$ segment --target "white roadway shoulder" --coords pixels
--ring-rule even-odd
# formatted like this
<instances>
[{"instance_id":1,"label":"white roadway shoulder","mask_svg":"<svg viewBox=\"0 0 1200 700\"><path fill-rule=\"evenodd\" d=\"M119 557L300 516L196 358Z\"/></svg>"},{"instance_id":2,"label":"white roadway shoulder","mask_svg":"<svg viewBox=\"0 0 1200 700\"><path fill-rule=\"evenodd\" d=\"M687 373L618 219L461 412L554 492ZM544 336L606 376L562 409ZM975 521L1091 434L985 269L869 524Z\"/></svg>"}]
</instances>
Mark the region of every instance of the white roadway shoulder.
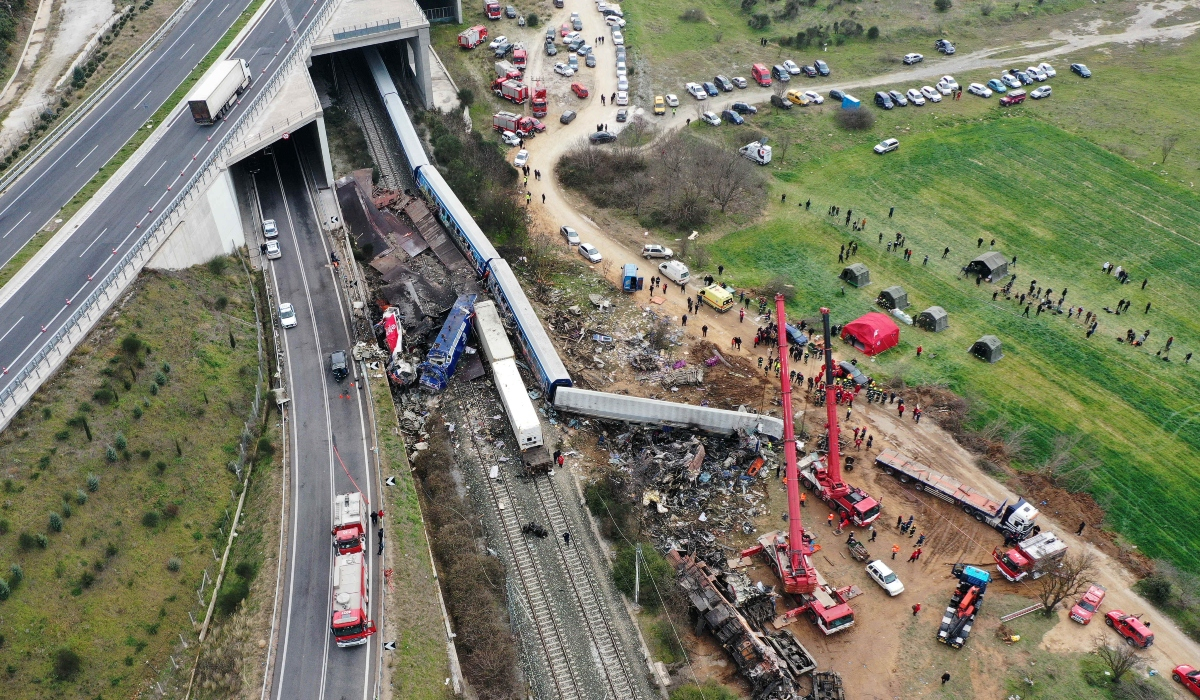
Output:
<instances>
[{"instance_id":1,"label":"white roadway shoulder","mask_svg":"<svg viewBox=\"0 0 1200 700\"><path fill-rule=\"evenodd\" d=\"M23 286L71 237L144 158L158 143L186 106L186 94L158 126L151 135L105 183L91 199L42 247L0 291L0 306L2 306L20 290ZM267 0L259 9L243 29L217 59L213 65L224 59L240 46L247 36L259 23L267 11L275 4L273 0Z\"/></svg>"}]
</instances>

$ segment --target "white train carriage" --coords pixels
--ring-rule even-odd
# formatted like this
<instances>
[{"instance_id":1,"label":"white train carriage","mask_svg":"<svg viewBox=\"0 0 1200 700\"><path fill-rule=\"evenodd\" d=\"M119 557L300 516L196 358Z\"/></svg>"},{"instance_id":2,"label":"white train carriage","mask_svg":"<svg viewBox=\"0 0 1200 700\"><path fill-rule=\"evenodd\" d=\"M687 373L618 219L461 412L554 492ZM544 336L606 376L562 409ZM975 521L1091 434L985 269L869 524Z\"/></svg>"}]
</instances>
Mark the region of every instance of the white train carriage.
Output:
<instances>
[{"instance_id":1,"label":"white train carriage","mask_svg":"<svg viewBox=\"0 0 1200 700\"><path fill-rule=\"evenodd\" d=\"M552 342L547 335L541 322L534 311L515 275L505 260L499 258L491 261L485 284L496 300L502 316L512 321L524 357L545 395L551 400L559 387L571 387L573 383Z\"/></svg>"},{"instance_id":2,"label":"white train carriage","mask_svg":"<svg viewBox=\"0 0 1200 700\"><path fill-rule=\"evenodd\" d=\"M760 414L712 408L659 400L586 390L572 387L563 387L556 392L553 403L556 409L602 419L686 429L726 435L741 429L751 434L760 433L777 440L782 439L783 423L781 419Z\"/></svg>"},{"instance_id":3,"label":"white train carriage","mask_svg":"<svg viewBox=\"0 0 1200 700\"><path fill-rule=\"evenodd\" d=\"M474 306L475 313L474 320L475 333L485 357L489 363L514 358L514 352L494 302L487 300L476 302Z\"/></svg>"},{"instance_id":4,"label":"white train carriage","mask_svg":"<svg viewBox=\"0 0 1200 700\"><path fill-rule=\"evenodd\" d=\"M419 137L408 116L389 72L376 47L363 48L363 53L395 130L402 150L411 168L415 169L423 165L428 165L429 161Z\"/></svg>"},{"instance_id":5,"label":"white train carriage","mask_svg":"<svg viewBox=\"0 0 1200 700\"><path fill-rule=\"evenodd\" d=\"M542 426L522 380L514 359L510 358L497 361L492 364L493 377L514 434L522 452L543 446Z\"/></svg>"}]
</instances>

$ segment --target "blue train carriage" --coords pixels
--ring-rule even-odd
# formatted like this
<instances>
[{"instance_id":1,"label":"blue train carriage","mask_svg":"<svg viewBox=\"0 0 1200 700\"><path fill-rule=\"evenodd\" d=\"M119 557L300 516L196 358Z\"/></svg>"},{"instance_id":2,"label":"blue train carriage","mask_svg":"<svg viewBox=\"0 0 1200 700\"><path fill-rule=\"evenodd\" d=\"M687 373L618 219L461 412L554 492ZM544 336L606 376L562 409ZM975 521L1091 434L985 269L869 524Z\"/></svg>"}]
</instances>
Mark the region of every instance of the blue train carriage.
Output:
<instances>
[{"instance_id":1,"label":"blue train carriage","mask_svg":"<svg viewBox=\"0 0 1200 700\"><path fill-rule=\"evenodd\" d=\"M490 264L484 283L493 296L506 323L512 327L523 357L531 369L540 388L548 400L552 400L557 388L573 386L572 381L553 344L506 260L494 259Z\"/></svg>"},{"instance_id":2,"label":"blue train carriage","mask_svg":"<svg viewBox=\"0 0 1200 700\"><path fill-rule=\"evenodd\" d=\"M628 293L632 293L642 290L644 286L644 278L638 275L638 267L634 264L627 264L623 266L622 285L622 290Z\"/></svg>"},{"instance_id":3,"label":"blue train carriage","mask_svg":"<svg viewBox=\"0 0 1200 700\"><path fill-rule=\"evenodd\" d=\"M438 392L445 390L449 379L454 374L457 364L464 350L476 295L470 294L458 297L435 341L429 349L426 360L419 365L420 385L427 390Z\"/></svg>"},{"instance_id":4,"label":"blue train carriage","mask_svg":"<svg viewBox=\"0 0 1200 700\"><path fill-rule=\"evenodd\" d=\"M415 178L420 189L433 201L437 204L437 215L472 265L477 275L483 276L487 268L488 261L501 257L434 165L422 165L416 169Z\"/></svg>"}]
</instances>

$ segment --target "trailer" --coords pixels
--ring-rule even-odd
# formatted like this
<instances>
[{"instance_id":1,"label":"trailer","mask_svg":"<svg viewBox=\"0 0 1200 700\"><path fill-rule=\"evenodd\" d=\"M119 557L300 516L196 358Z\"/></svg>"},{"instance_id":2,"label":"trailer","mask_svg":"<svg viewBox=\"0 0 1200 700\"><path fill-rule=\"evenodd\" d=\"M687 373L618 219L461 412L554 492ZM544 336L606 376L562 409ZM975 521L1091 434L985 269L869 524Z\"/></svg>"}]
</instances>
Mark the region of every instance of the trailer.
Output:
<instances>
[{"instance_id":1,"label":"trailer","mask_svg":"<svg viewBox=\"0 0 1200 700\"><path fill-rule=\"evenodd\" d=\"M986 571L972 566L956 564L951 573L959 580L959 584L955 590L941 620L938 633L938 641L957 649L962 647L968 639L977 615L981 607L990 577Z\"/></svg>"},{"instance_id":2,"label":"trailer","mask_svg":"<svg viewBox=\"0 0 1200 700\"><path fill-rule=\"evenodd\" d=\"M250 86L252 79L246 61L242 59L232 59L219 62L204 75L188 97L188 104L195 123L203 125L211 125L224 117L237 102L237 98Z\"/></svg>"},{"instance_id":3,"label":"trailer","mask_svg":"<svg viewBox=\"0 0 1200 700\"><path fill-rule=\"evenodd\" d=\"M751 434L761 434L777 440L783 436L783 423L779 418L753 413L723 409L581 389L576 387L560 387L554 394L553 403L556 410L607 420L620 421L627 423L693 430L716 434L729 435L741 430Z\"/></svg>"},{"instance_id":4,"label":"trailer","mask_svg":"<svg viewBox=\"0 0 1200 700\"><path fill-rule=\"evenodd\" d=\"M487 39L488 33L487 28L481 25L475 25L458 34L458 43L459 47L467 49L472 49L476 47Z\"/></svg>"},{"instance_id":5,"label":"trailer","mask_svg":"<svg viewBox=\"0 0 1200 700\"><path fill-rule=\"evenodd\" d=\"M1032 537L1022 541L1006 551L1000 547L993 548L993 558L997 565L997 569L1008 581L1017 582L1028 576L1032 579L1036 580L1046 573L1061 566L1068 548L1067 544L1050 532L1042 531Z\"/></svg>"},{"instance_id":6,"label":"trailer","mask_svg":"<svg viewBox=\"0 0 1200 700\"><path fill-rule=\"evenodd\" d=\"M476 337L486 358L489 363L515 358L514 352L494 302L490 300L477 301L474 306L474 328Z\"/></svg>"},{"instance_id":7,"label":"trailer","mask_svg":"<svg viewBox=\"0 0 1200 700\"><path fill-rule=\"evenodd\" d=\"M427 359L418 366L421 387L431 391L438 392L445 390L449 379L454 373L459 359L465 347L468 325L476 295L469 294L458 297L437 337L428 352Z\"/></svg>"},{"instance_id":8,"label":"trailer","mask_svg":"<svg viewBox=\"0 0 1200 700\"><path fill-rule=\"evenodd\" d=\"M918 490L922 490L958 507L978 521L986 523L1004 534L1007 542L1015 542L1041 531L1035 523L1040 511L1020 497L1015 504L995 502L954 478L936 471L895 450L884 450L875 459L876 466L902 483L911 484Z\"/></svg>"},{"instance_id":9,"label":"trailer","mask_svg":"<svg viewBox=\"0 0 1200 700\"><path fill-rule=\"evenodd\" d=\"M529 87L513 79L497 79L492 85L492 89L495 95L516 104L523 104L529 97Z\"/></svg>"},{"instance_id":10,"label":"trailer","mask_svg":"<svg viewBox=\"0 0 1200 700\"><path fill-rule=\"evenodd\" d=\"M364 551L367 528L366 524L367 516L361 492L335 495L332 503L333 521L332 526L333 546L336 556L351 554Z\"/></svg>"}]
</instances>

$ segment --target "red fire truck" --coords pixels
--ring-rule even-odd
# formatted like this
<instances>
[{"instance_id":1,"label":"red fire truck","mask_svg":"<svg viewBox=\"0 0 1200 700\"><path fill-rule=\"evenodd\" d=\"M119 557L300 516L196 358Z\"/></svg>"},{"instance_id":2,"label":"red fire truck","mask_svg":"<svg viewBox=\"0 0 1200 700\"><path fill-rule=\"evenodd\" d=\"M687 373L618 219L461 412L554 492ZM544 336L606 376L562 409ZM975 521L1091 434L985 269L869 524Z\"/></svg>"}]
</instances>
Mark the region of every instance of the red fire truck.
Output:
<instances>
[{"instance_id":1,"label":"red fire truck","mask_svg":"<svg viewBox=\"0 0 1200 700\"><path fill-rule=\"evenodd\" d=\"M484 4L485 8L485 12L489 20L497 20L501 19L501 7L498 2L495 2L491 0L485 0Z\"/></svg>"},{"instance_id":2,"label":"red fire truck","mask_svg":"<svg viewBox=\"0 0 1200 700\"><path fill-rule=\"evenodd\" d=\"M356 493L337 495L333 502L333 523L332 532L335 555L344 555L364 551L364 546L367 530L366 520L367 516L365 511L361 493Z\"/></svg>"},{"instance_id":3,"label":"red fire truck","mask_svg":"<svg viewBox=\"0 0 1200 700\"><path fill-rule=\"evenodd\" d=\"M516 104L522 104L529 99L529 88L524 84L512 79L501 80L497 79L492 85L493 92L499 97L510 101Z\"/></svg>"},{"instance_id":4,"label":"red fire truck","mask_svg":"<svg viewBox=\"0 0 1200 700\"><path fill-rule=\"evenodd\" d=\"M531 100L532 112L534 117L545 117L548 112L547 90L542 81L540 80L535 80Z\"/></svg>"},{"instance_id":5,"label":"red fire truck","mask_svg":"<svg viewBox=\"0 0 1200 700\"><path fill-rule=\"evenodd\" d=\"M514 45L513 52L513 64L519 69L523 71L526 68L528 52L523 43L518 42Z\"/></svg>"},{"instance_id":6,"label":"red fire truck","mask_svg":"<svg viewBox=\"0 0 1200 700\"><path fill-rule=\"evenodd\" d=\"M365 551L335 557L333 572L332 614L331 629L338 647L358 646L367 643L369 637L377 631L369 613L369 579L368 567Z\"/></svg>"},{"instance_id":7,"label":"red fire truck","mask_svg":"<svg viewBox=\"0 0 1200 700\"><path fill-rule=\"evenodd\" d=\"M493 115L493 130L502 132L508 130L522 137L529 137L534 135L535 131L532 117L518 115L514 113L504 112L499 112Z\"/></svg>"},{"instance_id":8,"label":"red fire truck","mask_svg":"<svg viewBox=\"0 0 1200 700\"><path fill-rule=\"evenodd\" d=\"M1014 547L1006 551L999 547L994 548L993 555L999 572L1010 581L1017 582L1028 576L1035 579L1060 566L1068 548L1066 544L1052 533L1043 531L1019 543Z\"/></svg>"},{"instance_id":9,"label":"red fire truck","mask_svg":"<svg viewBox=\"0 0 1200 700\"><path fill-rule=\"evenodd\" d=\"M458 44L461 48L472 49L485 41L488 35L488 29L481 25L477 25L465 30L458 35Z\"/></svg>"}]
</instances>

